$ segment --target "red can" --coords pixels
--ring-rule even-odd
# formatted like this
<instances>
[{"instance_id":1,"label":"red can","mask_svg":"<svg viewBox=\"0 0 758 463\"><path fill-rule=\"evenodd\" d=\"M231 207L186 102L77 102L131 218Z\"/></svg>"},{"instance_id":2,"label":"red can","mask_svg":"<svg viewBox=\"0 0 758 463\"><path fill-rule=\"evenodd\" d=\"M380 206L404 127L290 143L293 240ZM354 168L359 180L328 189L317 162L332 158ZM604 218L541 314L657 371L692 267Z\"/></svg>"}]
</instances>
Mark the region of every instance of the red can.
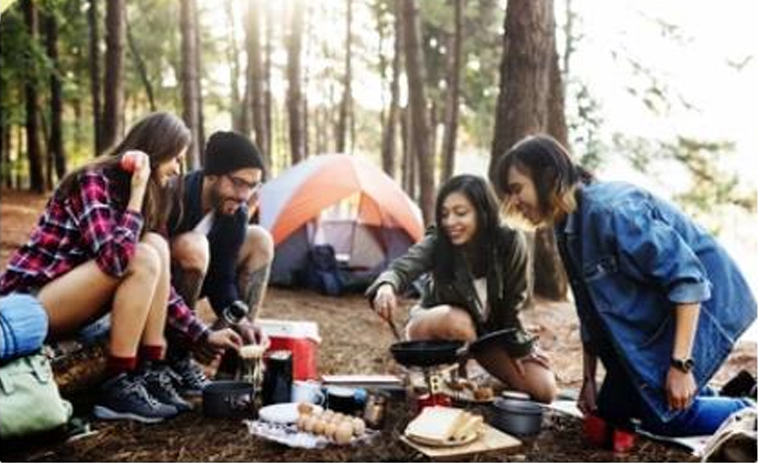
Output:
<instances>
[{"instance_id":1,"label":"red can","mask_svg":"<svg viewBox=\"0 0 758 463\"><path fill-rule=\"evenodd\" d=\"M583 429L586 440L593 445L598 447L618 453L624 453L629 451L634 447L635 441L635 433L612 425L596 415L590 414L584 417Z\"/></svg>"}]
</instances>

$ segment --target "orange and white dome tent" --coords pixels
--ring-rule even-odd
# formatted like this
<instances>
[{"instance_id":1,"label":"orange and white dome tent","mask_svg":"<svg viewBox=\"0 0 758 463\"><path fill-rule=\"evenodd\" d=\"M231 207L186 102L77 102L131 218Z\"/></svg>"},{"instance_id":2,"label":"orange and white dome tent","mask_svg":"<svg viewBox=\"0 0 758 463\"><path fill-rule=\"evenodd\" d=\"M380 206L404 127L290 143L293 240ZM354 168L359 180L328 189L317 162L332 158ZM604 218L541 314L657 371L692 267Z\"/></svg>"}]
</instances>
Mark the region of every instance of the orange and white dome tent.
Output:
<instances>
[{"instance_id":1,"label":"orange and white dome tent","mask_svg":"<svg viewBox=\"0 0 758 463\"><path fill-rule=\"evenodd\" d=\"M296 273L307 266L308 252L314 245L327 244L332 245L340 262L348 269L378 273L393 259L403 254L409 246L420 240L423 235L423 227L420 210L392 178L368 161L359 157L341 154L316 155L294 166L264 185L260 194L260 223L273 235L276 251L271 278L272 283L289 285L297 284Z\"/></svg>"}]
</instances>

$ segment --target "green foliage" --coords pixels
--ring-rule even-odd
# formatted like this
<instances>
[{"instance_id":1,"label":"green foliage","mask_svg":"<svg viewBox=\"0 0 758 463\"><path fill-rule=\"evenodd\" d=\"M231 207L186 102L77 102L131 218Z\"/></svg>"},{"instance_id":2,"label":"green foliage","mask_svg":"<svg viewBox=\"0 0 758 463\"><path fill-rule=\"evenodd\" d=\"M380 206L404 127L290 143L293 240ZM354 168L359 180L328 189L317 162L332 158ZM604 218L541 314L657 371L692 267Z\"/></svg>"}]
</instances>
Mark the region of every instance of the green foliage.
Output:
<instances>
[{"instance_id":1,"label":"green foliage","mask_svg":"<svg viewBox=\"0 0 758 463\"><path fill-rule=\"evenodd\" d=\"M736 172L723 167L724 163L733 152L734 146L732 142L724 141L709 141L679 136L673 141L660 141L623 136L617 133L614 137L614 151L629 161L634 168L644 174L653 176L659 182L671 185L672 166L677 166L687 175L688 185L684 190L675 194L672 198L688 213L706 223L712 223L710 230L717 234L720 228L714 219L724 207L735 207L749 213L754 214L756 210L756 191L752 191L740 183ZM655 169L664 165L670 165L665 174L657 174Z\"/></svg>"}]
</instances>

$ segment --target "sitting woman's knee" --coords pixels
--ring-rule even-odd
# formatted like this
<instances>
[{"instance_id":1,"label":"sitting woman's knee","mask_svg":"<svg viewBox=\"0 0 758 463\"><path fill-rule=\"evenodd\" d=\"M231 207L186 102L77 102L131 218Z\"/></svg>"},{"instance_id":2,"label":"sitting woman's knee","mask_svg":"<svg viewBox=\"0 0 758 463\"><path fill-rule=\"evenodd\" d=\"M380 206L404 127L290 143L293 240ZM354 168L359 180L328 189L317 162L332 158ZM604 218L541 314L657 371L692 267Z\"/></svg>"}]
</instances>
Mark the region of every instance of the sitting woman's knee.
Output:
<instances>
[{"instance_id":1,"label":"sitting woman's knee","mask_svg":"<svg viewBox=\"0 0 758 463\"><path fill-rule=\"evenodd\" d=\"M170 258L170 252L168 244L166 240L162 236L158 234L153 232L149 232L143 237L142 241L155 249L159 256L161 260L161 262L168 263Z\"/></svg>"},{"instance_id":2,"label":"sitting woman's knee","mask_svg":"<svg viewBox=\"0 0 758 463\"><path fill-rule=\"evenodd\" d=\"M130 270L134 273L146 274L152 276L157 276L161 269L161 259L157 250L149 244L142 242L140 242L136 245L134 254L129 263Z\"/></svg>"},{"instance_id":3,"label":"sitting woman's knee","mask_svg":"<svg viewBox=\"0 0 758 463\"><path fill-rule=\"evenodd\" d=\"M209 244L207 238L202 234L194 232L190 232L179 235L171 241L171 258L182 270L197 271L206 274L210 258Z\"/></svg>"},{"instance_id":4,"label":"sitting woman's knee","mask_svg":"<svg viewBox=\"0 0 758 463\"><path fill-rule=\"evenodd\" d=\"M528 392L532 399L538 402L549 404L557 398L558 390L555 380L554 374L548 370L536 375L531 379Z\"/></svg>"},{"instance_id":5,"label":"sitting woman's knee","mask_svg":"<svg viewBox=\"0 0 758 463\"><path fill-rule=\"evenodd\" d=\"M444 321L444 328L448 339L452 339L470 341L476 339L477 335L475 326L471 317L467 312L462 309L450 306Z\"/></svg>"}]
</instances>

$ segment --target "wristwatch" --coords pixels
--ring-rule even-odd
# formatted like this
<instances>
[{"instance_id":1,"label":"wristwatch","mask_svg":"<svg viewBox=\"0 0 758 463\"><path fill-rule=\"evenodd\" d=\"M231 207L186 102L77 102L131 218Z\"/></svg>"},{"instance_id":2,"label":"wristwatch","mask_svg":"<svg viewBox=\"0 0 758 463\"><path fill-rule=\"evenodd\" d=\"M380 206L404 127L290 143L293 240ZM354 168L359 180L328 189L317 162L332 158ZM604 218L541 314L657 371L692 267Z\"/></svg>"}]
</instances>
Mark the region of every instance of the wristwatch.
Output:
<instances>
[{"instance_id":1,"label":"wristwatch","mask_svg":"<svg viewBox=\"0 0 758 463\"><path fill-rule=\"evenodd\" d=\"M695 365L694 360L691 358L682 359L672 358L671 361L671 366L685 373L688 373L692 371Z\"/></svg>"}]
</instances>

